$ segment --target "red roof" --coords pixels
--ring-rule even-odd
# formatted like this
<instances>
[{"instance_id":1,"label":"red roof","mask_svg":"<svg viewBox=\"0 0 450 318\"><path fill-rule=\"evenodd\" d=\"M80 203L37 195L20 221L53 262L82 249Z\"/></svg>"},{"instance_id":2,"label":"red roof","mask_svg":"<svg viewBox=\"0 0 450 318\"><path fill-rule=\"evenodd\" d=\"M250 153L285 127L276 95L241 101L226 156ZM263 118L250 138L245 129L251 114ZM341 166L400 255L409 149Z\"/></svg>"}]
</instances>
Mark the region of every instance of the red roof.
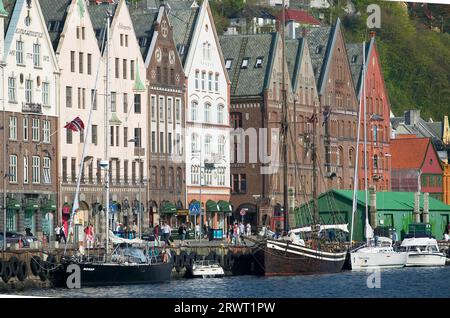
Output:
<instances>
[{"instance_id":1,"label":"red roof","mask_svg":"<svg viewBox=\"0 0 450 318\"><path fill-rule=\"evenodd\" d=\"M390 148L392 157L392 169L419 169L421 168L430 142L430 138L402 138L400 139L391 139L391 144Z\"/></svg>"},{"instance_id":2,"label":"red roof","mask_svg":"<svg viewBox=\"0 0 450 318\"><path fill-rule=\"evenodd\" d=\"M299 23L303 24L316 25L320 25L320 21L315 18L309 14L305 11L297 9L286 9L285 12L285 21L290 21L292 20ZM278 17L277 15L277 20L282 20L282 12Z\"/></svg>"}]
</instances>

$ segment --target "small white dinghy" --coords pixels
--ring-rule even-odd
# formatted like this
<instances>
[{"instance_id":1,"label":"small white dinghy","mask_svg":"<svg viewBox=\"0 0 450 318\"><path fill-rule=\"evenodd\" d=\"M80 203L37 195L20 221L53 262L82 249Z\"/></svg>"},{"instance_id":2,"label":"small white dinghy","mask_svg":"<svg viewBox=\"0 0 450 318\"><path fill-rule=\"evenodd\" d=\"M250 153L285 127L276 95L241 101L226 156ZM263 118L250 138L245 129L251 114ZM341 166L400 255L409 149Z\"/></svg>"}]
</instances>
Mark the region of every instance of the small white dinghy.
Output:
<instances>
[{"instance_id":1,"label":"small white dinghy","mask_svg":"<svg viewBox=\"0 0 450 318\"><path fill-rule=\"evenodd\" d=\"M223 269L218 262L210 260L201 260L199 261L195 261L190 271L190 276L194 278L212 278L223 277L224 275L224 271Z\"/></svg>"},{"instance_id":2,"label":"small white dinghy","mask_svg":"<svg viewBox=\"0 0 450 318\"><path fill-rule=\"evenodd\" d=\"M414 237L415 238L405 238L400 246L405 249L407 253L407 259L406 266L444 266L446 263L446 255L439 251L439 247L435 238L423 237L418 238Z\"/></svg>"}]
</instances>

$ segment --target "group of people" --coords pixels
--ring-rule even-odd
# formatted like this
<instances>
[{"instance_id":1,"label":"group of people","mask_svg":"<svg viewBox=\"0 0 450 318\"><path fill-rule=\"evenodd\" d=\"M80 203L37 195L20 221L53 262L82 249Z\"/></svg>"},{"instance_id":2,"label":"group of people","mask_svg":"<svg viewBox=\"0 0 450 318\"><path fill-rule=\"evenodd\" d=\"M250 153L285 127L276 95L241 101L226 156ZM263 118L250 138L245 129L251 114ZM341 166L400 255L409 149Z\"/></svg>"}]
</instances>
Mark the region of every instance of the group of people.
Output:
<instances>
[{"instance_id":1,"label":"group of people","mask_svg":"<svg viewBox=\"0 0 450 318\"><path fill-rule=\"evenodd\" d=\"M57 225L55 228L55 234L57 242L60 243L64 240L65 245L67 242L65 231L65 227L62 223L62 225Z\"/></svg>"},{"instance_id":2,"label":"group of people","mask_svg":"<svg viewBox=\"0 0 450 318\"><path fill-rule=\"evenodd\" d=\"M245 226L243 222L239 222L239 223L235 222L232 226L231 223L228 228L227 235L227 242L230 244L236 245L241 244L244 242L244 237L247 236L251 236L251 226L249 222Z\"/></svg>"},{"instance_id":3,"label":"group of people","mask_svg":"<svg viewBox=\"0 0 450 318\"><path fill-rule=\"evenodd\" d=\"M118 235L128 239L132 239L136 238L138 231L138 227L135 221L133 224L128 227L125 225L121 223L117 222L115 228L115 234L119 234Z\"/></svg>"}]
</instances>

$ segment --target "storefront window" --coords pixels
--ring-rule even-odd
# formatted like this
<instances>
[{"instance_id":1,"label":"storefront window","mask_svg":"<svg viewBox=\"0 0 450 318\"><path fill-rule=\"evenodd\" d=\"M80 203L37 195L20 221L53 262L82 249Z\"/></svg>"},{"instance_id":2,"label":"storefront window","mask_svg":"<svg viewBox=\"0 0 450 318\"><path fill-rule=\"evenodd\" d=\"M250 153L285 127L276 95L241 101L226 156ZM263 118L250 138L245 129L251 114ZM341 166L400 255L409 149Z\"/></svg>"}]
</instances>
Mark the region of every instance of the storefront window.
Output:
<instances>
[{"instance_id":1,"label":"storefront window","mask_svg":"<svg viewBox=\"0 0 450 318\"><path fill-rule=\"evenodd\" d=\"M6 225L7 231L17 231L17 212L14 210L7 210L7 220Z\"/></svg>"},{"instance_id":2,"label":"storefront window","mask_svg":"<svg viewBox=\"0 0 450 318\"><path fill-rule=\"evenodd\" d=\"M36 217L35 215L36 211L34 210L28 210L26 211L25 212L24 225L24 229L29 228L31 229L31 234L32 232L34 236L35 235L36 229Z\"/></svg>"}]
</instances>

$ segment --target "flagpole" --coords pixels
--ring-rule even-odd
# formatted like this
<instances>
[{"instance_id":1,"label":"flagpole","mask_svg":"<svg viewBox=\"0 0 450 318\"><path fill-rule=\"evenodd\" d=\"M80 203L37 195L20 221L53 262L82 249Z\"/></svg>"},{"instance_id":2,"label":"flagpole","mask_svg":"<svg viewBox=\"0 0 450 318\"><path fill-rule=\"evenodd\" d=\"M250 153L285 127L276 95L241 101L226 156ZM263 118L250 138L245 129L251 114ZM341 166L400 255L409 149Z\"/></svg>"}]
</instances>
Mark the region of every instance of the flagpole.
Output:
<instances>
[{"instance_id":1,"label":"flagpole","mask_svg":"<svg viewBox=\"0 0 450 318\"><path fill-rule=\"evenodd\" d=\"M87 148L87 143L91 125L92 125L92 121L93 107L94 103L97 93L97 85L100 67L99 63L96 74L95 85L94 90L94 94L92 94L90 111L88 119L88 123L86 129L86 133L84 137L84 142L83 147L82 156L79 167L79 172L77 176L77 182L75 195L73 204L69 223L69 227L67 239L70 240L70 236L72 231L73 221L76 211L79 207L79 195L81 182L81 178L83 171ZM63 256L66 257L67 248L67 244L65 244L64 252ZM103 35L102 42L102 47L104 44L105 34Z\"/></svg>"}]
</instances>

